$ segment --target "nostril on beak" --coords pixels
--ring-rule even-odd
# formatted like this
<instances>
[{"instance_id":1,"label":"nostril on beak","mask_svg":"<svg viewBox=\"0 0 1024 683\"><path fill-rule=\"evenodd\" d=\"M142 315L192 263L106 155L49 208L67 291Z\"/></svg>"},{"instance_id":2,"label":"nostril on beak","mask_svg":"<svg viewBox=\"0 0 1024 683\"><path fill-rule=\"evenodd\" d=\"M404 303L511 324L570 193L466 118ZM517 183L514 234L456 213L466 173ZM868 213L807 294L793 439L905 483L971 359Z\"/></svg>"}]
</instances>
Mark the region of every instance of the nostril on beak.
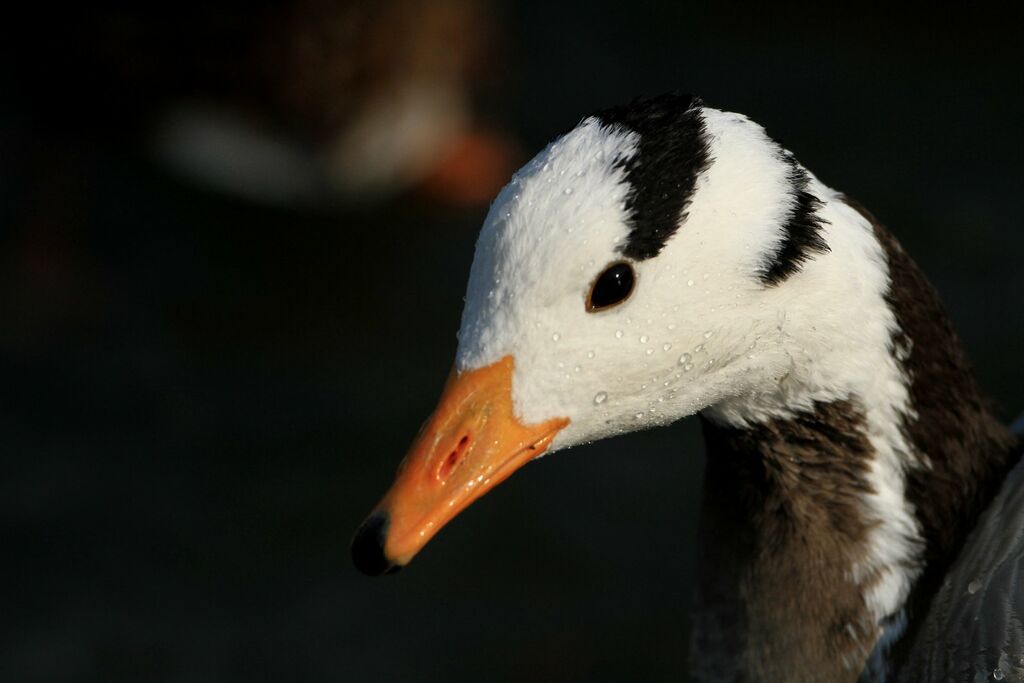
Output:
<instances>
[{"instance_id":1,"label":"nostril on beak","mask_svg":"<svg viewBox=\"0 0 1024 683\"><path fill-rule=\"evenodd\" d=\"M444 482L450 475L462 460L467 452L471 437L467 434L462 436L456 445L441 462L437 471L437 477L438 481Z\"/></svg>"}]
</instances>

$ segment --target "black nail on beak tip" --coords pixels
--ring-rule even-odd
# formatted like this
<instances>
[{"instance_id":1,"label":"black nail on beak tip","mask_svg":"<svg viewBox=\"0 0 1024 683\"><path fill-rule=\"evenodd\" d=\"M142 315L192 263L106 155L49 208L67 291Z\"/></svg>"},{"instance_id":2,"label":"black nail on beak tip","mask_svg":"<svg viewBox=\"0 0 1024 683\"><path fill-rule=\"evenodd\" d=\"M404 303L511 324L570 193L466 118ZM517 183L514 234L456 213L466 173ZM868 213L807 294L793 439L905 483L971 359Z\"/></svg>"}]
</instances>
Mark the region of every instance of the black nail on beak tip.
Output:
<instances>
[{"instance_id":1,"label":"black nail on beak tip","mask_svg":"<svg viewBox=\"0 0 1024 683\"><path fill-rule=\"evenodd\" d=\"M385 555L384 548L389 522L388 513L377 511L367 518L354 535L351 546L352 560L358 570L365 574L375 576L398 571L400 567L391 563Z\"/></svg>"}]
</instances>

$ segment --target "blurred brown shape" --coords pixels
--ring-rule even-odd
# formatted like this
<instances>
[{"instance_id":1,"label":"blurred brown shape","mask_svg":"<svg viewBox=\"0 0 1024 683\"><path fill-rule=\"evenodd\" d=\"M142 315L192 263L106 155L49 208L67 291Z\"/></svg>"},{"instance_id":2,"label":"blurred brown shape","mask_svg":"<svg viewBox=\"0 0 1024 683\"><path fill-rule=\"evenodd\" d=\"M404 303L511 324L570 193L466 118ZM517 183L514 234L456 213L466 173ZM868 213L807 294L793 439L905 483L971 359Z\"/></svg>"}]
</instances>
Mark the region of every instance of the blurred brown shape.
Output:
<instances>
[{"instance_id":1,"label":"blurred brown shape","mask_svg":"<svg viewBox=\"0 0 1024 683\"><path fill-rule=\"evenodd\" d=\"M420 189L425 196L451 205L474 206L487 204L508 181L520 158L519 152L509 140L498 132L482 129L468 132L449 146L448 154L439 158L421 184Z\"/></svg>"},{"instance_id":2,"label":"blurred brown shape","mask_svg":"<svg viewBox=\"0 0 1024 683\"><path fill-rule=\"evenodd\" d=\"M401 0L338 2L304 0L262 13L250 38L254 49L232 67L219 69L233 87L171 102L160 118L155 145L162 158L182 172L207 183L261 200L340 201L348 204L386 201L422 187L420 194L442 204L473 205L486 203L509 177L515 164L514 144L493 122L482 120L477 103L487 97L500 42L490 3L484 0Z\"/></svg>"}]
</instances>

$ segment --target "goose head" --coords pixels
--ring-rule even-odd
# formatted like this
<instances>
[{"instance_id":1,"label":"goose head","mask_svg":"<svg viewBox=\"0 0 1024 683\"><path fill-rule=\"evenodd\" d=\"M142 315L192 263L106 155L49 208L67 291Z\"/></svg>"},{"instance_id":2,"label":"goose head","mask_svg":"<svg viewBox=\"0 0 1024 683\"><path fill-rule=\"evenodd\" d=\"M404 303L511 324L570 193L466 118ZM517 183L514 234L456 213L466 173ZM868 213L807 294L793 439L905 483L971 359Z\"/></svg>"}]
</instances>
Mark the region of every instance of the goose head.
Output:
<instances>
[{"instance_id":1,"label":"goose head","mask_svg":"<svg viewBox=\"0 0 1024 683\"><path fill-rule=\"evenodd\" d=\"M662 96L590 115L520 169L493 202L480 233L471 270L453 370L433 415L426 421L398 471L394 485L354 537L353 556L359 569L380 574L407 563L446 522L521 466L540 455L613 435L665 424L702 411L711 419L739 426L793 413L818 401L857 391L856 383L880 383L887 375L874 366L885 354L890 332L885 315L865 315L866 309L879 306L886 285L881 252L863 219L805 170L759 126L742 115L715 110L688 96Z\"/></svg>"}]
</instances>

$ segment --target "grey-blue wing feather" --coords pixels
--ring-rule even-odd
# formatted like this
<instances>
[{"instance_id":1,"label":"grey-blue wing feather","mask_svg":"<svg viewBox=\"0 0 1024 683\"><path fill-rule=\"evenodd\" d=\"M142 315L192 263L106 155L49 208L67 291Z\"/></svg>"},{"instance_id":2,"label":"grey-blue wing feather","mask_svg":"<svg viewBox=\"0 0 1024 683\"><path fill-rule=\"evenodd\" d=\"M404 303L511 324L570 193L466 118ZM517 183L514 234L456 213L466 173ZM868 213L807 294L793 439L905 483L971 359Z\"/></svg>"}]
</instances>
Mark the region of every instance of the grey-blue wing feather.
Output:
<instances>
[{"instance_id":1,"label":"grey-blue wing feather","mask_svg":"<svg viewBox=\"0 0 1024 683\"><path fill-rule=\"evenodd\" d=\"M902 681L1003 681L1024 683L1024 461L1020 461L1010 473L996 497L979 520L933 601L916 639L906 665L898 678ZM1013 424L1018 434L1024 426L1024 418Z\"/></svg>"}]
</instances>

